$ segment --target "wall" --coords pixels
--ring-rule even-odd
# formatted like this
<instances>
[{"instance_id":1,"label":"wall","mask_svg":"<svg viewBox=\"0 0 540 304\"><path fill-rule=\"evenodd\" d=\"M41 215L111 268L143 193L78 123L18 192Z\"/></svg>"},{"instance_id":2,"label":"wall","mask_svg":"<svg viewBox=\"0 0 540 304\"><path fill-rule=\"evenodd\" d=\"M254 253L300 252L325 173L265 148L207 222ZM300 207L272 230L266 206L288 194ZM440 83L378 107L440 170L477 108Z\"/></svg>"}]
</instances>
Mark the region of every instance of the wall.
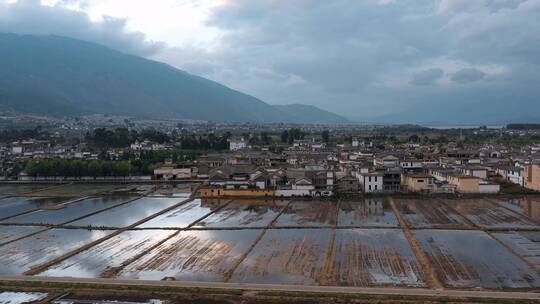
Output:
<instances>
[{"instance_id":1,"label":"wall","mask_svg":"<svg viewBox=\"0 0 540 304\"><path fill-rule=\"evenodd\" d=\"M525 167L524 174L524 179L525 179L524 183L525 187L533 190L540 191L540 165L528 165Z\"/></svg>"},{"instance_id":2,"label":"wall","mask_svg":"<svg viewBox=\"0 0 540 304\"><path fill-rule=\"evenodd\" d=\"M250 196L248 197L257 196L274 196L275 192L274 190L247 189L233 189L211 188L202 188L198 190L201 197L229 196Z\"/></svg>"}]
</instances>

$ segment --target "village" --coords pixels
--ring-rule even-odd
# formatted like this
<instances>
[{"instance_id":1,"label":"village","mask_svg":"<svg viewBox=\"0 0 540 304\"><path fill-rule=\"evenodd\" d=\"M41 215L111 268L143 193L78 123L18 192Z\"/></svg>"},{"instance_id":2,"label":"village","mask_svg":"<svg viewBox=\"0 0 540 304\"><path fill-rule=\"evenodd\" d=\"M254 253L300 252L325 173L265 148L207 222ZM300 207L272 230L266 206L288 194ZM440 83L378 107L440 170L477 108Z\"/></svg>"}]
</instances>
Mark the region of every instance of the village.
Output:
<instances>
[{"instance_id":1,"label":"village","mask_svg":"<svg viewBox=\"0 0 540 304\"><path fill-rule=\"evenodd\" d=\"M404 140L384 135L385 130L362 128L351 132L346 129L333 130L331 135L326 129L306 126L297 129L275 128L274 135L263 132L259 135L249 127L229 125L226 133L214 134L221 126L204 130L199 126L195 129L165 129L164 133L153 134L154 140L140 138L126 142L124 147L110 147L103 145L97 149L92 147L88 138L73 145L57 143L53 137L61 137L58 132L44 140L22 136L18 140L0 144L0 179L19 182L72 181L87 182L100 181L200 182L199 193L203 197L227 196L323 197L405 193L434 194L521 194L540 190L540 144L536 141L518 145L512 144L512 139L538 136L536 130L486 129L456 130L444 140L439 141L428 138L429 133L440 132L421 128L424 138L408 131L399 132L399 127L389 130ZM498 143L491 138L510 138L510 144ZM40 168L56 160L55 169ZM64 170L59 168L58 160L69 163ZM491 139L476 142L475 137ZM170 140L155 140L161 136ZM198 141L187 140L198 136ZM211 148L200 148L201 144ZM141 135L149 132L141 131Z\"/></svg>"}]
</instances>

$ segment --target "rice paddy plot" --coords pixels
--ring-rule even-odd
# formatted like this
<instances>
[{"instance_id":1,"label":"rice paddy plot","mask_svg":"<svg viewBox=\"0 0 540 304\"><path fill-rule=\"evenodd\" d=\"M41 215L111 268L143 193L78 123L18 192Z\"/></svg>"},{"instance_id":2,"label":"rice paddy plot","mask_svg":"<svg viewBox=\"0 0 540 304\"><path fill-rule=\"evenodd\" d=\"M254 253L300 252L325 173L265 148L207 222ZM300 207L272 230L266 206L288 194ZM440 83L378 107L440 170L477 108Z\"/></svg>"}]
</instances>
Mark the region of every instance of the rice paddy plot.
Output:
<instances>
[{"instance_id":1,"label":"rice paddy plot","mask_svg":"<svg viewBox=\"0 0 540 304\"><path fill-rule=\"evenodd\" d=\"M70 223L71 226L86 227L94 227L98 228L102 227L113 228L120 228L129 226L139 221L157 213L162 210L172 206L183 201L183 198L166 198L144 197L127 204L113 208L104 212L96 214L74 222Z\"/></svg>"},{"instance_id":2,"label":"rice paddy plot","mask_svg":"<svg viewBox=\"0 0 540 304\"><path fill-rule=\"evenodd\" d=\"M23 195L35 192L52 186L57 186L54 184L0 184L0 197L9 196L16 196ZM39 195L42 195L39 193L38 191Z\"/></svg>"},{"instance_id":3,"label":"rice paddy plot","mask_svg":"<svg viewBox=\"0 0 540 304\"><path fill-rule=\"evenodd\" d=\"M225 274L254 242L261 231L257 230L193 230L189 231L182 231L176 236L154 249L142 258L127 267L119 274L119 278L132 279L140 279L159 280L169 277L181 281L206 281L219 282L223 280Z\"/></svg>"},{"instance_id":4,"label":"rice paddy plot","mask_svg":"<svg viewBox=\"0 0 540 304\"><path fill-rule=\"evenodd\" d=\"M109 239L58 264L51 267L41 274L43 276L52 276L63 277L67 276L74 277L97 278L106 270L110 267L117 267L123 262L143 252L162 240L174 233L174 231L159 231L139 230L137 231L126 231Z\"/></svg>"},{"instance_id":5,"label":"rice paddy plot","mask_svg":"<svg viewBox=\"0 0 540 304\"><path fill-rule=\"evenodd\" d=\"M11 197L0 200L0 218L6 218L26 212L42 208L45 208L52 205L56 205L65 202L69 200L68 198L55 198L41 197L37 198L27 197Z\"/></svg>"},{"instance_id":6,"label":"rice paddy plot","mask_svg":"<svg viewBox=\"0 0 540 304\"><path fill-rule=\"evenodd\" d=\"M494 203L484 199L464 199L462 200L445 200L446 203L469 220L478 226L483 228L494 229L534 228L538 228L538 225L518 214Z\"/></svg>"},{"instance_id":7,"label":"rice paddy plot","mask_svg":"<svg viewBox=\"0 0 540 304\"><path fill-rule=\"evenodd\" d=\"M178 207L157 217L136 227L138 228L185 228L199 219L227 203L230 200L206 199L194 199L194 200Z\"/></svg>"},{"instance_id":8,"label":"rice paddy plot","mask_svg":"<svg viewBox=\"0 0 540 304\"><path fill-rule=\"evenodd\" d=\"M497 241L484 232L480 231L453 231L431 230L418 230L413 232L415 237L433 265L439 279L448 287L461 288L477 288L500 289L523 288L540 288L540 278L537 272L530 267L518 257L513 254Z\"/></svg>"},{"instance_id":9,"label":"rice paddy plot","mask_svg":"<svg viewBox=\"0 0 540 304\"><path fill-rule=\"evenodd\" d=\"M51 224L55 225L68 222L105 208L111 207L126 201L131 197L119 196L106 196L102 197L90 198L62 205L58 205L54 208L39 210L2 221L2 223L33 224Z\"/></svg>"},{"instance_id":10,"label":"rice paddy plot","mask_svg":"<svg viewBox=\"0 0 540 304\"><path fill-rule=\"evenodd\" d=\"M526 196L524 197L511 197L500 199L495 199L496 202L501 205L518 213L536 221L540 221L540 197L536 196Z\"/></svg>"},{"instance_id":11,"label":"rice paddy plot","mask_svg":"<svg viewBox=\"0 0 540 304\"><path fill-rule=\"evenodd\" d=\"M400 226L394 213L387 202L381 198L375 198L373 199L365 199L357 202L345 201L340 202L338 213L338 227L383 227L396 228Z\"/></svg>"},{"instance_id":12,"label":"rice paddy plot","mask_svg":"<svg viewBox=\"0 0 540 304\"><path fill-rule=\"evenodd\" d=\"M280 227L332 227L336 225L337 213L337 203L328 201L295 201L291 203L277 219L273 226Z\"/></svg>"},{"instance_id":13,"label":"rice paddy plot","mask_svg":"<svg viewBox=\"0 0 540 304\"><path fill-rule=\"evenodd\" d=\"M518 233L525 237L533 242L535 242L539 243L540 241L540 231L522 231Z\"/></svg>"},{"instance_id":14,"label":"rice paddy plot","mask_svg":"<svg viewBox=\"0 0 540 304\"><path fill-rule=\"evenodd\" d=\"M39 196L78 196L80 197L94 195L109 192L117 188L121 188L123 185L111 183L107 184L91 183L93 184L68 184L57 187L55 187L38 192Z\"/></svg>"},{"instance_id":15,"label":"rice paddy plot","mask_svg":"<svg viewBox=\"0 0 540 304\"><path fill-rule=\"evenodd\" d=\"M421 269L407 240L401 230L395 229L341 229L336 231L336 235L330 262L326 267L327 283L332 285L347 286L359 286L363 287L384 286L425 287Z\"/></svg>"},{"instance_id":16,"label":"rice paddy plot","mask_svg":"<svg viewBox=\"0 0 540 304\"><path fill-rule=\"evenodd\" d=\"M29 226L0 226L0 244L5 244L3 243L9 242L42 230L44 229L43 227Z\"/></svg>"},{"instance_id":17,"label":"rice paddy plot","mask_svg":"<svg viewBox=\"0 0 540 304\"><path fill-rule=\"evenodd\" d=\"M526 259L529 263L534 265L540 269L540 243L533 242L521 234L516 232L502 232L500 233L495 233L492 235L511 248L513 252L515 252L519 255Z\"/></svg>"},{"instance_id":18,"label":"rice paddy plot","mask_svg":"<svg viewBox=\"0 0 540 304\"><path fill-rule=\"evenodd\" d=\"M451 209L449 206L439 201L431 199L394 199L395 203L399 211L404 219L411 228L471 228L464 218Z\"/></svg>"},{"instance_id":19,"label":"rice paddy plot","mask_svg":"<svg viewBox=\"0 0 540 304\"><path fill-rule=\"evenodd\" d=\"M198 223L193 227L200 228L238 228L242 227L261 228L268 226L271 222L288 203L285 201L261 200L234 200L226 206Z\"/></svg>"},{"instance_id":20,"label":"rice paddy plot","mask_svg":"<svg viewBox=\"0 0 540 304\"><path fill-rule=\"evenodd\" d=\"M5 275L20 275L34 267L61 256L84 245L103 237L112 232L92 230L64 229L51 229L30 237L22 239L6 245L0 246L0 274Z\"/></svg>"},{"instance_id":21,"label":"rice paddy plot","mask_svg":"<svg viewBox=\"0 0 540 304\"><path fill-rule=\"evenodd\" d=\"M44 300L48 295L47 293L29 292L11 292L5 291L7 292L0 292L0 304L16 304L31 303L37 301Z\"/></svg>"},{"instance_id":22,"label":"rice paddy plot","mask_svg":"<svg viewBox=\"0 0 540 304\"><path fill-rule=\"evenodd\" d=\"M327 271L324 267L328 248L332 234L332 229L292 229L288 230L278 229L272 229L268 231L239 266L233 274L230 282L281 284L291 284L318 285L328 283Z\"/></svg>"}]
</instances>

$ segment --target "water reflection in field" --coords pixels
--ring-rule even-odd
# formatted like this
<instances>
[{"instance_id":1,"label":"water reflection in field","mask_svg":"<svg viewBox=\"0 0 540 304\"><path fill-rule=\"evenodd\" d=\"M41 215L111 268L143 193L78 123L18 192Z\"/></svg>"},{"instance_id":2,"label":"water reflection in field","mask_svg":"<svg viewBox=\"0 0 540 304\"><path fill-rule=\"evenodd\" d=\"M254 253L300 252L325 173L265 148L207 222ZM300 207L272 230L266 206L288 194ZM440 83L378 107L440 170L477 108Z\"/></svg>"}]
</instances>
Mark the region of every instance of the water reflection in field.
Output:
<instances>
[{"instance_id":1,"label":"water reflection in field","mask_svg":"<svg viewBox=\"0 0 540 304\"><path fill-rule=\"evenodd\" d=\"M262 228L267 226L279 213L288 203L285 201L263 200L234 200L225 207L196 224L195 227L208 227L213 228L217 227L221 228L254 227Z\"/></svg>"},{"instance_id":2,"label":"water reflection in field","mask_svg":"<svg viewBox=\"0 0 540 304\"><path fill-rule=\"evenodd\" d=\"M326 281L325 278L328 272L324 268L324 264L332 231L331 229L294 229L286 230L278 229L268 230L254 249L240 265L233 275L231 281L234 282L294 284L315 285Z\"/></svg>"},{"instance_id":3,"label":"water reflection in field","mask_svg":"<svg viewBox=\"0 0 540 304\"><path fill-rule=\"evenodd\" d=\"M495 288L540 288L540 276L524 262L504 248L501 244L484 232L478 231L435 231L423 230L414 232L414 236L431 261L438 276L444 284L450 287L472 287Z\"/></svg>"},{"instance_id":4,"label":"water reflection in field","mask_svg":"<svg viewBox=\"0 0 540 304\"><path fill-rule=\"evenodd\" d=\"M218 282L223 280L225 274L251 245L259 234L260 230L211 230L197 230L193 231L184 231L153 250L146 256L129 266L119 274L121 278L161 280L166 277L171 277L177 280L190 281L211 281Z\"/></svg>"},{"instance_id":5,"label":"water reflection in field","mask_svg":"<svg viewBox=\"0 0 540 304\"><path fill-rule=\"evenodd\" d=\"M409 226L413 228L470 228L471 226L467 224L466 220L446 204L435 199L395 199L395 203L401 214Z\"/></svg>"},{"instance_id":6,"label":"water reflection in field","mask_svg":"<svg viewBox=\"0 0 540 304\"><path fill-rule=\"evenodd\" d=\"M99 231L64 229L52 229L35 235L0 247L0 274L10 275L15 274L21 274L33 267L34 267L72 251L83 245L91 242L105 236L111 232Z\"/></svg>"},{"instance_id":7,"label":"water reflection in field","mask_svg":"<svg viewBox=\"0 0 540 304\"><path fill-rule=\"evenodd\" d=\"M397 218L386 201L381 198L374 198L355 202L347 201L343 201L339 203L338 223L338 227L397 227L399 226Z\"/></svg>"},{"instance_id":8,"label":"water reflection in field","mask_svg":"<svg viewBox=\"0 0 540 304\"><path fill-rule=\"evenodd\" d=\"M66 198L54 198L42 197L38 198L24 197L10 197L0 200L0 218L6 218L26 212L46 207L50 205L55 205L70 200Z\"/></svg>"},{"instance_id":9,"label":"water reflection in field","mask_svg":"<svg viewBox=\"0 0 540 304\"><path fill-rule=\"evenodd\" d=\"M222 200L196 199L180 206L151 220L140 225L136 228L184 228L223 205L229 202L229 200Z\"/></svg>"},{"instance_id":10,"label":"water reflection in field","mask_svg":"<svg viewBox=\"0 0 540 304\"><path fill-rule=\"evenodd\" d=\"M63 205L62 208L55 208L44 210L40 210L19 216L8 219L2 222L15 223L48 224L62 224L76 219L99 210L117 205L130 199L132 197L118 196L107 196L103 197L91 198Z\"/></svg>"},{"instance_id":11,"label":"water reflection in field","mask_svg":"<svg viewBox=\"0 0 540 304\"><path fill-rule=\"evenodd\" d=\"M293 201L277 219L274 226L279 227L310 227L314 226L321 227L331 227L336 225L337 215L337 202L323 201Z\"/></svg>"},{"instance_id":12,"label":"water reflection in field","mask_svg":"<svg viewBox=\"0 0 540 304\"><path fill-rule=\"evenodd\" d=\"M96 214L74 222L69 225L76 226L103 227L127 227L162 210L172 206L185 200L181 198L163 198L145 197L115 208L114 208L102 213Z\"/></svg>"},{"instance_id":13,"label":"water reflection in field","mask_svg":"<svg viewBox=\"0 0 540 304\"><path fill-rule=\"evenodd\" d=\"M45 276L66 276L92 278L96 278L109 267L119 266L122 262L143 252L161 240L174 233L175 231L143 230L137 231L126 231L105 241L62 262L50 268L46 272L39 274Z\"/></svg>"}]
</instances>

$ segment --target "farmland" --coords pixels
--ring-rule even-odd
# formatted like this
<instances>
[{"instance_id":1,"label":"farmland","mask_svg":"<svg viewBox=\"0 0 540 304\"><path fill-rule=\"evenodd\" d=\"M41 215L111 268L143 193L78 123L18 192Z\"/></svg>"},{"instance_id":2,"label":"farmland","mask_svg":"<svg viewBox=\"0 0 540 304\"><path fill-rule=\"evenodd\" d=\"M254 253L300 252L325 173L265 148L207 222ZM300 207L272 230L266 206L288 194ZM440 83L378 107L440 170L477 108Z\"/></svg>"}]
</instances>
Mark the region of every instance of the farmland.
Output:
<instances>
[{"instance_id":1,"label":"farmland","mask_svg":"<svg viewBox=\"0 0 540 304\"><path fill-rule=\"evenodd\" d=\"M369 287L422 289L430 288L503 290L538 290L540 286L540 227L537 223L538 198L504 197L451 199L433 198L374 198L339 200L207 199L191 198L188 193L171 193L170 189L154 192L151 185L100 185L95 189L88 185L76 184L34 189L26 186L18 191L15 186L5 187L9 191L0 201L0 275L32 275L38 277L111 278L121 280L163 280L225 283L282 284L313 286Z\"/></svg>"}]
</instances>

